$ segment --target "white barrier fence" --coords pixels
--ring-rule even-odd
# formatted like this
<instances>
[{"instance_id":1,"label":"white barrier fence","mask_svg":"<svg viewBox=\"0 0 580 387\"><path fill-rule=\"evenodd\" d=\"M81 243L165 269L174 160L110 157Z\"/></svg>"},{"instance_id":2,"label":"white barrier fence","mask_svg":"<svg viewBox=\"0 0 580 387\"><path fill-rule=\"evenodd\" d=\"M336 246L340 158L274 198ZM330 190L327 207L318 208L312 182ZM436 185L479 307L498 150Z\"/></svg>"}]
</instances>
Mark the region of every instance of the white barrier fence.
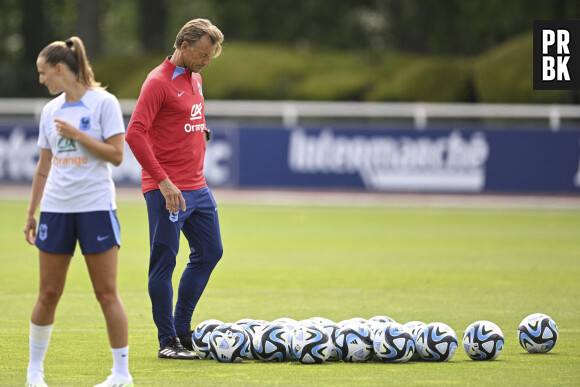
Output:
<instances>
[{"instance_id":1,"label":"white barrier fence","mask_svg":"<svg viewBox=\"0 0 580 387\"><path fill-rule=\"evenodd\" d=\"M322 117L347 118L383 118L388 119L397 118L413 120L416 129L425 129L431 119L492 119L521 120L538 120L547 124L552 131L560 130L563 120L580 120L580 105L514 104L436 103L348 102L283 101L207 100L205 115L210 118L279 118L287 128L296 126L302 118ZM38 117L47 99L0 99L0 116L15 115ZM136 104L136 100L120 100L124 116L130 116Z\"/></svg>"},{"instance_id":2,"label":"white barrier fence","mask_svg":"<svg viewBox=\"0 0 580 387\"><path fill-rule=\"evenodd\" d=\"M231 187L334 188L365 189L370 191L447 192L580 192L580 106L387 103L347 103L274 101L207 101L206 112L213 128L213 140L208 143L204 169L207 181L211 186ZM47 99L0 99L0 181L31 182L38 158L38 117ZM126 156L121 166L113 168L113 175L118 183L139 184L141 176L141 168L126 145ZM136 100L122 100L121 105L126 119L133 113Z\"/></svg>"}]
</instances>

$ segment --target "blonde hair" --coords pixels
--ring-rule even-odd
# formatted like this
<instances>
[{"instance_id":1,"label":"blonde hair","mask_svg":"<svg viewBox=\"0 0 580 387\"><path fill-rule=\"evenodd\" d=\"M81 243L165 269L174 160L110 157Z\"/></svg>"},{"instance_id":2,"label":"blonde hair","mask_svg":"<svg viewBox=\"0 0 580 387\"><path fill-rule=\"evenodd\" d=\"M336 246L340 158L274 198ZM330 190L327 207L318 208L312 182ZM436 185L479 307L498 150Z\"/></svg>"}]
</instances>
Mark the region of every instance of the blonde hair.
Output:
<instances>
[{"instance_id":1,"label":"blonde hair","mask_svg":"<svg viewBox=\"0 0 580 387\"><path fill-rule=\"evenodd\" d=\"M78 82L89 88L102 88L101 84L95 81L92 68L88 60L83 42L79 37L74 36L64 41L56 41L46 46L39 54L49 65L54 66L59 63L64 63L76 76Z\"/></svg>"},{"instance_id":2,"label":"blonde hair","mask_svg":"<svg viewBox=\"0 0 580 387\"><path fill-rule=\"evenodd\" d=\"M222 50L221 44L223 43L224 37L221 31L207 19L200 19L198 18L187 22L181 29L177 35L174 45L174 49L179 49L183 42L187 42L191 45L195 45L200 40L203 35L207 35L211 40L212 44L216 45L213 57L219 56Z\"/></svg>"}]
</instances>

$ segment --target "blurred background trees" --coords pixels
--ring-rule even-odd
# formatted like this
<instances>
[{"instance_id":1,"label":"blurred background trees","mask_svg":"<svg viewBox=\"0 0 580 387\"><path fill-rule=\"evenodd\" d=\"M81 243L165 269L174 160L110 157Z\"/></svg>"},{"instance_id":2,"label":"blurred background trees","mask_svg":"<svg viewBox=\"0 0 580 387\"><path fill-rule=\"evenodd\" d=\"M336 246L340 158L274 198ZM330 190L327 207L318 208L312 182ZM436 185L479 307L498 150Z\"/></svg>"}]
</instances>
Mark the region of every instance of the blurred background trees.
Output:
<instances>
[{"instance_id":1,"label":"blurred background trees","mask_svg":"<svg viewBox=\"0 0 580 387\"><path fill-rule=\"evenodd\" d=\"M220 77L211 77L216 89L215 98L237 98L385 100L405 100L482 101L486 100L512 102L579 102L577 93L532 93L530 74L528 92L518 97L502 96L488 97L494 93L482 91L491 76L511 65L510 52L524 53L531 49L532 21L544 19L580 19L580 0L245 0L195 0L186 2L170 0L0 0L0 96L9 97L47 96L44 88L38 85L35 63L38 52L48 43L75 35L83 39L92 62L98 69L97 76L123 97L135 98L146 73L166 55L171 54L175 35L184 23L196 17L210 18L225 33L227 45L223 57L214 62ZM252 77L255 84L262 84L272 90L259 90L249 83L235 86L236 80L230 77ZM134 73L141 77L133 85L118 73ZM515 63L531 70L531 51L523 64ZM271 54L285 59L273 64Z\"/></svg>"}]
</instances>

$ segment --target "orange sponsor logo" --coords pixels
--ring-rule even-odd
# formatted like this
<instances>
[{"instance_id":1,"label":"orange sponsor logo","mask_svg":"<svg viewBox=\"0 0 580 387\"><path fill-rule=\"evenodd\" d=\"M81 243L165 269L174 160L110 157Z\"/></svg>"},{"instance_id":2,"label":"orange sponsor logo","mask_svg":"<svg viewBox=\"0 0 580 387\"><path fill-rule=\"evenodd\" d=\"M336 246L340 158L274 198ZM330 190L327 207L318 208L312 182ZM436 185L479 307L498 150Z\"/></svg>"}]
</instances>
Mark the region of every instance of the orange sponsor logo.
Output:
<instances>
[{"instance_id":1,"label":"orange sponsor logo","mask_svg":"<svg viewBox=\"0 0 580 387\"><path fill-rule=\"evenodd\" d=\"M73 166L77 166L77 167L88 163L88 159L86 156L82 157L76 156L78 157L64 157L58 158L60 157L53 156L52 161L52 165L55 166L66 166L70 165Z\"/></svg>"}]
</instances>

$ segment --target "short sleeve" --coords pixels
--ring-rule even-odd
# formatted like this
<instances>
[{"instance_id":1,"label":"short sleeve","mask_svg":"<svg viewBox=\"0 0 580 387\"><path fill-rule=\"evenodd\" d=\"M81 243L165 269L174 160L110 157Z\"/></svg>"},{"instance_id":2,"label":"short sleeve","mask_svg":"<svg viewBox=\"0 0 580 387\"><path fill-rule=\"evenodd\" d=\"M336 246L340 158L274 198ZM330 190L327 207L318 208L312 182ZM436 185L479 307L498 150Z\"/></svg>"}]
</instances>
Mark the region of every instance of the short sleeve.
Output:
<instances>
[{"instance_id":1,"label":"short sleeve","mask_svg":"<svg viewBox=\"0 0 580 387\"><path fill-rule=\"evenodd\" d=\"M121 109L120 104L115 96L107 92L107 97L104 99L100 118L103 138L106 139L118 134L125 133L125 126Z\"/></svg>"},{"instance_id":2,"label":"short sleeve","mask_svg":"<svg viewBox=\"0 0 580 387\"><path fill-rule=\"evenodd\" d=\"M39 134L37 144L40 148L45 149L51 149L47 136L47 121L46 123L47 117L47 108L45 107L42 111L39 124Z\"/></svg>"}]
</instances>

